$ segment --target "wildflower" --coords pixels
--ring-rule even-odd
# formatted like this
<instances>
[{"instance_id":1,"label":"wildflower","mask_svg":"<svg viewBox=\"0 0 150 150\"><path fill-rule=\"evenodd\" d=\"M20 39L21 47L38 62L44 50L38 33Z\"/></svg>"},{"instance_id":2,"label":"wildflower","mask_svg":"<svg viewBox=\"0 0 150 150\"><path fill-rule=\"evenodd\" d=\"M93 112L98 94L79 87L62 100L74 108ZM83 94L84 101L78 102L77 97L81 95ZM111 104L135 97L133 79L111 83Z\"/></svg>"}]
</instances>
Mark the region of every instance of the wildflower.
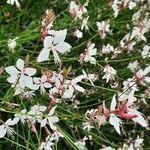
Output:
<instances>
[{"instance_id":1,"label":"wildflower","mask_svg":"<svg viewBox=\"0 0 150 150\"><path fill-rule=\"evenodd\" d=\"M80 62L85 61L86 62L90 62L92 64L96 64L96 60L94 56L95 56L97 52L97 48L93 48L95 47L95 44L93 43L88 43L87 45L87 49L85 49L85 52L81 54L80 55Z\"/></svg>"},{"instance_id":2,"label":"wildflower","mask_svg":"<svg viewBox=\"0 0 150 150\"><path fill-rule=\"evenodd\" d=\"M55 144L51 141L53 141L53 137L52 139L50 135L48 135L45 141L46 142L42 142L39 148L39 150L53 150L53 146Z\"/></svg>"},{"instance_id":3,"label":"wildflower","mask_svg":"<svg viewBox=\"0 0 150 150\"><path fill-rule=\"evenodd\" d=\"M73 96L73 94L75 90L83 93L85 92L85 89L77 84L78 82L82 82L80 81L86 77L83 75L81 75L77 77L70 81L71 80L66 80L66 83L65 81L64 86L65 90L62 96L62 98L72 98Z\"/></svg>"},{"instance_id":4,"label":"wildflower","mask_svg":"<svg viewBox=\"0 0 150 150\"><path fill-rule=\"evenodd\" d=\"M37 59L37 63L38 62L48 61L49 57L50 51L52 51L54 58L55 65L56 63L60 63L61 61L59 57L57 52L64 54L64 53L69 51L71 47L71 45L65 42L64 41L66 37L67 31L67 29L63 29L65 30L55 31L53 31L53 35L51 36L49 36L45 37L44 42L44 47L40 53ZM52 31L51 32L52 34Z\"/></svg>"},{"instance_id":5,"label":"wildflower","mask_svg":"<svg viewBox=\"0 0 150 150\"><path fill-rule=\"evenodd\" d=\"M45 88L51 88L52 86L48 81L47 77L48 76L44 75L40 78L34 77L33 80L35 84L36 85L34 85L36 89L40 88L41 95L42 93L43 95L46 91Z\"/></svg>"},{"instance_id":6,"label":"wildflower","mask_svg":"<svg viewBox=\"0 0 150 150\"><path fill-rule=\"evenodd\" d=\"M21 6L18 0L7 0L7 3L11 5L16 5L16 6L19 10Z\"/></svg>"},{"instance_id":7,"label":"wildflower","mask_svg":"<svg viewBox=\"0 0 150 150\"><path fill-rule=\"evenodd\" d=\"M132 72L136 72L139 68L140 70L140 67L138 61L137 60L131 63L129 63L128 67L126 68L129 68Z\"/></svg>"},{"instance_id":8,"label":"wildflower","mask_svg":"<svg viewBox=\"0 0 150 150\"><path fill-rule=\"evenodd\" d=\"M101 21L103 22L98 22L96 23L98 28L98 31L102 39L104 39L106 37L107 33L111 32L110 31L109 27L110 29L110 27L109 23L105 21Z\"/></svg>"},{"instance_id":9,"label":"wildflower","mask_svg":"<svg viewBox=\"0 0 150 150\"><path fill-rule=\"evenodd\" d=\"M110 82L109 81L109 80L113 80L116 78L114 77L116 74L116 70L112 67L110 65L106 65L103 71L105 74L102 78L102 79L106 79L106 83Z\"/></svg>"},{"instance_id":10,"label":"wildflower","mask_svg":"<svg viewBox=\"0 0 150 150\"><path fill-rule=\"evenodd\" d=\"M112 47L110 44L105 45L107 46L104 45L102 48L102 53L106 54L114 51L113 45Z\"/></svg>"},{"instance_id":11,"label":"wildflower","mask_svg":"<svg viewBox=\"0 0 150 150\"><path fill-rule=\"evenodd\" d=\"M56 130L57 129L55 125L54 127L54 123L58 122L59 120L59 118L55 116L53 116L55 112L55 110L57 106L55 106L52 108L51 109L48 114L44 119L43 118L41 122L40 120L41 126L42 127L46 126L46 124L48 124L52 130Z\"/></svg>"},{"instance_id":12,"label":"wildflower","mask_svg":"<svg viewBox=\"0 0 150 150\"><path fill-rule=\"evenodd\" d=\"M14 132L13 128L9 126L12 126L16 124L17 123L16 120L9 119L2 125L0 125L0 138L2 138L7 134L9 136L13 136Z\"/></svg>"},{"instance_id":13,"label":"wildflower","mask_svg":"<svg viewBox=\"0 0 150 150\"><path fill-rule=\"evenodd\" d=\"M14 53L15 52L14 49L15 49L17 44L16 41L18 38L19 37L17 37L13 39L9 39L8 42L8 46L10 50Z\"/></svg>"},{"instance_id":14,"label":"wildflower","mask_svg":"<svg viewBox=\"0 0 150 150\"><path fill-rule=\"evenodd\" d=\"M5 68L5 70L10 76L11 77L7 78L7 81L12 84L14 85L19 84L20 87L24 88L25 87L29 87L27 88L33 89L33 83L32 76L36 73L36 69L28 67L26 67L23 60L22 59L18 59L16 63L16 67L14 66L10 66Z\"/></svg>"},{"instance_id":15,"label":"wildflower","mask_svg":"<svg viewBox=\"0 0 150 150\"><path fill-rule=\"evenodd\" d=\"M83 33L78 29L77 28L73 34L73 35L79 39L83 37Z\"/></svg>"},{"instance_id":16,"label":"wildflower","mask_svg":"<svg viewBox=\"0 0 150 150\"><path fill-rule=\"evenodd\" d=\"M88 0L82 7L82 5L78 5L73 1L71 1L69 9L70 14L74 17L75 17L76 20L77 18L82 19L83 17L83 13L84 15L87 11L87 9L85 8L88 4Z\"/></svg>"},{"instance_id":17,"label":"wildflower","mask_svg":"<svg viewBox=\"0 0 150 150\"><path fill-rule=\"evenodd\" d=\"M89 16L85 18L83 18L81 26L81 30L85 29L86 30L90 29L89 28L87 24L88 24L88 22Z\"/></svg>"}]
</instances>

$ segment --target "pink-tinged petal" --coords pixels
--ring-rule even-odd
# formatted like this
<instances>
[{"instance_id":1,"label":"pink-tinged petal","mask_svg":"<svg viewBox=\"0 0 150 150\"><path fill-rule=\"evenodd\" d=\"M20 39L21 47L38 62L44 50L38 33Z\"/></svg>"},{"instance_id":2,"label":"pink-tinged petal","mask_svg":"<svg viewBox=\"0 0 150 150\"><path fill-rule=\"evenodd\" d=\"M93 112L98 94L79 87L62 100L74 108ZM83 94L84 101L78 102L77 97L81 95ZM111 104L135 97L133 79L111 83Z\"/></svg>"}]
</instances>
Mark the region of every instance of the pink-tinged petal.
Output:
<instances>
[{"instance_id":1,"label":"pink-tinged petal","mask_svg":"<svg viewBox=\"0 0 150 150\"><path fill-rule=\"evenodd\" d=\"M37 58L37 62L49 61L48 60L50 54L50 50L48 49L42 49L42 50Z\"/></svg>"},{"instance_id":2,"label":"pink-tinged petal","mask_svg":"<svg viewBox=\"0 0 150 150\"><path fill-rule=\"evenodd\" d=\"M6 66L5 71L12 76L20 74L19 73L19 71L13 66L8 66L10 67L7 67Z\"/></svg>"},{"instance_id":3,"label":"pink-tinged petal","mask_svg":"<svg viewBox=\"0 0 150 150\"><path fill-rule=\"evenodd\" d=\"M1 125L0 128L0 138L3 138L6 134L6 128L4 128L4 125Z\"/></svg>"},{"instance_id":4,"label":"pink-tinged petal","mask_svg":"<svg viewBox=\"0 0 150 150\"><path fill-rule=\"evenodd\" d=\"M41 82L43 83L47 81L47 76L45 75L44 74L41 78Z\"/></svg>"},{"instance_id":5,"label":"pink-tinged petal","mask_svg":"<svg viewBox=\"0 0 150 150\"><path fill-rule=\"evenodd\" d=\"M51 88L52 86L50 83L46 82L44 84L45 89L46 88Z\"/></svg>"},{"instance_id":6,"label":"pink-tinged petal","mask_svg":"<svg viewBox=\"0 0 150 150\"><path fill-rule=\"evenodd\" d=\"M72 46L69 44L65 42L61 42L55 46L55 49L59 52L63 54L66 52L68 52L71 48Z\"/></svg>"},{"instance_id":7,"label":"pink-tinged petal","mask_svg":"<svg viewBox=\"0 0 150 150\"><path fill-rule=\"evenodd\" d=\"M120 130L121 120L113 114L112 113L109 119L110 124L113 125L118 134L120 134Z\"/></svg>"},{"instance_id":8,"label":"pink-tinged petal","mask_svg":"<svg viewBox=\"0 0 150 150\"><path fill-rule=\"evenodd\" d=\"M86 90L82 87L76 84L75 86L74 84L74 88L78 91L84 93L85 91Z\"/></svg>"},{"instance_id":9,"label":"pink-tinged petal","mask_svg":"<svg viewBox=\"0 0 150 150\"><path fill-rule=\"evenodd\" d=\"M29 75L27 76L32 76L36 73L36 69L32 68L25 68L25 74Z\"/></svg>"},{"instance_id":10,"label":"pink-tinged petal","mask_svg":"<svg viewBox=\"0 0 150 150\"><path fill-rule=\"evenodd\" d=\"M20 70L22 70L24 67L24 60L20 59L18 59L16 63L17 68Z\"/></svg>"},{"instance_id":11,"label":"pink-tinged petal","mask_svg":"<svg viewBox=\"0 0 150 150\"><path fill-rule=\"evenodd\" d=\"M65 30L56 31L55 33L54 44L57 44L64 41L66 37L67 31L67 29L63 29Z\"/></svg>"},{"instance_id":12,"label":"pink-tinged petal","mask_svg":"<svg viewBox=\"0 0 150 150\"><path fill-rule=\"evenodd\" d=\"M141 114L143 113L141 113L135 109L133 109L129 108L128 110L129 114L134 114L138 116L132 119L133 121L138 123L142 126L144 127L148 127L148 123L147 123L146 119L144 119L143 115Z\"/></svg>"}]
</instances>

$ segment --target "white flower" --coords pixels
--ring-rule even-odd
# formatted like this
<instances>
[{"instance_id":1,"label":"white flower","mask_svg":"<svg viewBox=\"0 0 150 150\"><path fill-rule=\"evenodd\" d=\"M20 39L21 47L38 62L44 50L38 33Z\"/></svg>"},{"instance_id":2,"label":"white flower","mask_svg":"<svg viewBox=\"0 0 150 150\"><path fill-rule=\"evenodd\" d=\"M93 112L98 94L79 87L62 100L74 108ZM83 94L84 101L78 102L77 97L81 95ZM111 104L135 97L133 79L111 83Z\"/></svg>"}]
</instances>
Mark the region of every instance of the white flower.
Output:
<instances>
[{"instance_id":1,"label":"white flower","mask_svg":"<svg viewBox=\"0 0 150 150\"><path fill-rule=\"evenodd\" d=\"M20 4L18 0L7 0L7 3L11 5L16 5L16 6L19 10L21 6L20 5Z\"/></svg>"},{"instance_id":2,"label":"white flower","mask_svg":"<svg viewBox=\"0 0 150 150\"><path fill-rule=\"evenodd\" d=\"M126 68L129 68L132 72L136 72L139 68L140 70L140 67L138 61L137 60L131 63L129 63L128 67Z\"/></svg>"},{"instance_id":3,"label":"white flower","mask_svg":"<svg viewBox=\"0 0 150 150\"><path fill-rule=\"evenodd\" d=\"M98 28L98 30L100 34L102 39L103 39L107 36L105 35L110 32L110 28L109 30L110 26L109 23L105 21L101 21L103 22L98 22L96 23Z\"/></svg>"},{"instance_id":4,"label":"white flower","mask_svg":"<svg viewBox=\"0 0 150 150\"><path fill-rule=\"evenodd\" d=\"M13 128L11 127L9 127L15 125L18 121L10 119L9 119L2 125L0 125L0 138L2 138L7 134L9 136L13 136L14 132Z\"/></svg>"},{"instance_id":5,"label":"white flower","mask_svg":"<svg viewBox=\"0 0 150 150\"><path fill-rule=\"evenodd\" d=\"M53 150L53 148L52 148L54 144L52 141L53 141L53 137L52 139L50 136L47 136L46 141L41 143L40 148L39 146L39 150Z\"/></svg>"},{"instance_id":6,"label":"white flower","mask_svg":"<svg viewBox=\"0 0 150 150\"><path fill-rule=\"evenodd\" d=\"M62 53L60 54L64 54L64 53L69 51L71 47L71 45L65 42L64 41L66 37L67 31L67 29L63 29L65 30L55 31L53 31L49 32L53 35L45 37L44 42L44 47L40 53L37 59L38 62L48 61L50 53L50 51L52 51L54 58L54 62L56 63L60 63L61 61L59 57L57 52Z\"/></svg>"},{"instance_id":7,"label":"white flower","mask_svg":"<svg viewBox=\"0 0 150 150\"><path fill-rule=\"evenodd\" d=\"M149 57L150 59L150 46L146 45L145 45L143 49L142 54L143 59L148 58Z\"/></svg>"},{"instance_id":8,"label":"white flower","mask_svg":"<svg viewBox=\"0 0 150 150\"><path fill-rule=\"evenodd\" d=\"M36 89L40 88L41 95L42 93L43 95L46 91L45 88L50 88L53 86L48 82L47 81L47 77L48 76L44 75L40 78L34 77L33 80L35 84L36 85L34 85Z\"/></svg>"},{"instance_id":9,"label":"white flower","mask_svg":"<svg viewBox=\"0 0 150 150\"><path fill-rule=\"evenodd\" d=\"M23 88L27 87L31 89L33 89L33 83L32 76L36 73L36 69L32 68L26 67L23 60L22 59L18 59L16 63L16 67L14 66L10 66L5 68L5 70L10 76L11 77L7 78L7 81L15 86L16 84L20 84L18 85Z\"/></svg>"},{"instance_id":10,"label":"white flower","mask_svg":"<svg viewBox=\"0 0 150 150\"><path fill-rule=\"evenodd\" d=\"M104 45L102 48L102 53L106 54L114 51L113 45L112 47L110 44L105 45L107 46Z\"/></svg>"},{"instance_id":11,"label":"white flower","mask_svg":"<svg viewBox=\"0 0 150 150\"><path fill-rule=\"evenodd\" d=\"M85 30L88 30L89 28L87 24L88 24L88 22L89 16L85 18L83 18L81 26L81 30L83 30L85 27Z\"/></svg>"},{"instance_id":12,"label":"white flower","mask_svg":"<svg viewBox=\"0 0 150 150\"><path fill-rule=\"evenodd\" d=\"M74 19L80 18L78 19L82 19L83 18L83 14L87 13L87 9L84 7L88 5L88 1L82 6L83 5L78 5L74 2L76 1L71 1L70 4L69 11L72 16L76 18Z\"/></svg>"},{"instance_id":13,"label":"white flower","mask_svg":"<svg viewBox=\"0 0 150 150\"><path fill-rule=\"evenodd\" d=\"M77 28L73 34L74 36L78 38L78 39L83 37L83 33L78 29Z\"/></svg>"},{"instance_id":14,"label":"white flower","mask_svg":"<svg viewBox=\"0 0 150 150\"><path fill-rule=\"evenodd\" d=\"M55 107L51 108L51 110L50 110L48 115L39 123L41 123L41 127L47 126L45 125L48 124L52 130L56 130L57 129L55 125L53 124L59 121L59 118L57 116L53 116L55 112L55 110L57 106L53 106Z\"/></svg>"},{"instance_id":15,"label":"white flower","mask_svg":"<svg viewBox=\"0 0 150 150\"><path fill-rule=\"evenodd\" d=\"M95 44L94 43L90 43L90 45L89 43L86 50L85 48L85 52L81 54L80 55L80 62L85 61L86 62L90 62L92 64L96 64L96 60L94 56L95 56L97 52L97 48L93 48L95 47Z\"/></svg>"},{"instance_id":16,"label":"white flower","mask_svg":"<svg viewBox=\"0 0 150 150\"><path fill-rule=\"evenodd\" d=\"M122 3L123 2L117 1L119 0L114 0L111 6L114 11L114 14L113 14L115 18L118 16L120 9L121 8L119 8Z\"/></svg>"},{"instance_id":17,"label":"white flower","mask_svg":"<svg viewBox=\"0 0 150 150\"><path fill-rule=\"evenodd\" d=\"M143 27L142 29L138 27L134 27L130 38L132 40L134 38L136 38L138 41L143 40L146 42L147 40L145 36L144 35L147 31L147 29Z\"/></svg>"},{"instance_id":18,"label":"white flower","mask_svg":"<svg viewBox=\"0 0 150 150\"><path fill-rule=\"evenodd\" d=\"M16 44L16 39L18 39L18 37L17 37L13 39L9 39L8 42L8 46L11 51L12 49L13 54L14 52L15 47L16 49L17 42Z\"/></svg>"},{"instance_id":19,"label":"white flower","mask_svg":"<svg viewBox=\"0 0 150 150\"><path fill-rule=\"evenodd\" d=\"M22 124L23 123L24 125L26 118L27 120L27 114L26 116L27 111L28 110L24 109L22 110L18 113L14 115L17 120L18 118L18 122L20 119Z\"/></svg>"},{"instance_id":20,"label":"white flower","mask_svg":"<svg viewBox=\"0 0 150 150\"><path fill-rule=\"evenodd\" d=\"M85 89L77 84L79 81L80 83L82 79L87 78L83 75L81 75L79 76L74 79L70 81L71 80L67 80L65 84L66 84L65 87L66 85L66 89L62 96L64 98L72 98L73 96L73 94L75 90L83 93L85 92Z\"/></svg>"},{"instance_id":21,"label":"white flower","mask_svg":"<svg viewBox=\"0 0 150 150\"><path fill-rule=\"evenodd\" d=\"M103 71L105 74L102 78L102 79L106 79L106 83L110 81L108 80L113 80L116 78L114 77L116 74L116 70L112 67L110 65L106 65Z\"/></svg>"}]
</instances>

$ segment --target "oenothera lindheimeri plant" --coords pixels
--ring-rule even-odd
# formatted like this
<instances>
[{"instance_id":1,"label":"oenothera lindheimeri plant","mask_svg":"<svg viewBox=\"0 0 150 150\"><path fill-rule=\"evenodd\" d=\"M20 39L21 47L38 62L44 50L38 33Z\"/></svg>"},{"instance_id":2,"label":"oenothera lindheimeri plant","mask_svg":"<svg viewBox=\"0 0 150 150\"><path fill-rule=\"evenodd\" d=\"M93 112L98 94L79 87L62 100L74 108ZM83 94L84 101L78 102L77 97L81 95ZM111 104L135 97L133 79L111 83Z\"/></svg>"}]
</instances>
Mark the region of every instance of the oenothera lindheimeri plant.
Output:
<instances>
[{"instance_id":1,"label":"oenothera lindheimeri plant","mask_svg":"<svg viewBox=\"0 0 150 150\"><path fill-rule=\"evenodd\" d=\"M21 20L19 17L17 21L23 20L23 23L18 23L16 26L24 25L19 28L26 31L14 37L9 38L4 42L9 53L13 54L13 60L9 59L9 55L4 57L8 62L4 63L2 67L0 65L0 76L7 73L7 81L11 86L4 95L2 99L0 111L8 115L4 115L0 121L0 138L4 138L17 145L27 149L39 149L43 150L64 149L74 149L85 150L89 149L112 150L116 149L121 150L138 150L142 149L145 134L147 134L149 127L149 117L148 110L150 107L149 99L150 95L150 66L149 62L150 54L149 36L150 28L150 2L143 0L118 0L98 1L94 0L90 1L86 0L82 1L73 1L59 1L57 5L50 2L54 8L56 15L52 9L47 9L40 22L40 26L36 21L36 30L38 37L34 36L30 30L34 22L27 26L26 18ZM12 15L7 12L4 16L9 18L19 12L21 17L26 9L24 5L26 0L7 0L6 5L16 7L17 11ZM45 10L48 3L44 1L40 4L46 5L41 11ZM4 87L0 86L4 92L7 89ZM6 54L2 49L2 54ZM66 8L62 12L59 11ZM9 24L9 19L6 19ZM62 6L63 3L67 5ZM19 140L21 138L23 142Z\"/></svg>"}]
</instances>

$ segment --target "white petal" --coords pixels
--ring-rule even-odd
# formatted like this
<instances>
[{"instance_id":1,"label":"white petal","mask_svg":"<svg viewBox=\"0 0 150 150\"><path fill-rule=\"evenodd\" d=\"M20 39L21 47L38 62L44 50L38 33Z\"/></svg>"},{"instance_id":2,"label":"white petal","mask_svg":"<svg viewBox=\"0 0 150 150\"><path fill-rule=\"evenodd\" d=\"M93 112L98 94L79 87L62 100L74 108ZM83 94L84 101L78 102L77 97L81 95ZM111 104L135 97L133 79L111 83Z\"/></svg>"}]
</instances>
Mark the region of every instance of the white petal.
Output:
<instances>
[{"instance_id":1,"label":"white petal","mask_svg":"<svg viewBox=\"0 0 150 150\"><path fill-rule=\"evenodd\" d=\"M144 71L144 75L147 75L150 71L150 66L149 66L145 68Z\"/></svg>"},{"instance_id":2,"label":"white petal","mask_svg":"<svg viewBox=\"0 0 150 150\"><path fill-rule=\"evenodd\" d=\"M47 49L51 46L54 39L52 36L47 36L46 38L45 36L44 43L44 48Z\"/></svg>"},{"instance_id":3,"label":"white petal","mask_svg":"<svg viewBox=\"0 0 150 150\"><path fill-rule=\"evenodd\" d=\"M16 75L18 75L19 71L13 66L8 66L10 67L6 67L5 70L7 73L13 76Z\"/></svg>"},{"instance_id":4,"label":"white petal","mask_svg":"<svg viewBox=\"0 0 150 150\"><path fill-rule=\"evenodd\" d=\"M82 87L76 84L75 86L74 84L74 88L78 91L84 93L85 91L86 90Z\"/></svg>"},{"instance_id":5,"label":"white petal","mask_svg":"<svg viewBox=\"0 0 150 150\"><path fill-rule=\"evenodd\" d=\"M23 78L23 82L25 86L31 89L33 89L33 82L32 78L28 76L24 76Z\"/></svg>"},{"instance_id":6,"label":"white petal","mask_svg":"<svg viewBox=\"0 0 150 150\"><path fill-rule=\"evenodd\" d=\"M36 73L36 69L32 68L26 68L25 70L25 74L30 75L28 76L32 76Z\"/></svg>"},{"instance_id":7,"label":"white petal","mask_svg":"<svg viewBox=\"0 0 150 150\"><path fill-rule=\"evenodd\" d=\"M6 127L5 129L3 124L1 127L0 125L0 138L3 138L5 136L6 132Z\"/></svg>"},{"instance_id":8,"label":"white petal","mask_svg":"<svg viewBox=\"0 0 150 150\"><path fill-rule=\"evenodd\" d=\"M39 84L40 84L40 78L34 77L33 79L34 83Z\"/></svg>"},{"instance_id":9,"label":"white petal","mask_svg":"<svg viewBox=\"0 0 150 150\"><path fill-rule=\"evenodd\" d=\"M65 98L72 98L74 90L75 89L71 86L70 85L69 89L68 89L64 92L62 97Z\"/></svg>"},{"instance_id":10,"label":"white petal","mask_svg":"<svg viewBox=\"0 0 150 150\"><path fill-rule=\"evenodd\" d=\"M8 78L7 79L8 82L10 83L14 83L15 84L17 82L18 78L15 74L14 76L12 76Z\"/></svg>"},{"instance_id":11,"label":"white petal","mask_svg":"<svg viewBox=\"0 0 150 150\"><path fill-rule=\"evenodd\" d=\"M115 130L119 133L117 134L120 134L120 128L121 120L113 114L112 113L109 119L110 124L114 126Z\"/></svg>"},{"instance_id":12,"label":"white petal","mask_svg":"<svg viewBox=\"0 0 150 150\"><path fill-rule=\"evenodd\" d=\"M44 118L41 122L41 127L44 127L46 125L47 121L46 117L45 120Z\"/></svg>"},{"instance_id":13,"label":"white petal","mask_svg":"<svg viewBox=\"0 0 150 150\"><path fill-rule=\"evenodd\" d=\"M53 109L52 107L48 115L52 116L54 114L55 110L57 107L58 106L54 106Z\"/></svg>"},{"instance_id":14,"label":"white petal","mask_svg":"<svg viewBox=\"0 0 150 150\"><path fill-rule=\"evenodd\" d=\"M61 61L59 57L57 52L55 51L57 50L52 50L54 58L55 65L56 64L61 62Z\"/></svg>"},{"instance_id":15,"label":"white petal","mask_svg":"<svg viewBox=\"0 0 150 150\"><path fill-rule=\"evenodd\" d=\"M87 78L83 75L81 75L77 77L72 80L71 83L73 85L79 82L81 82L82 79Z\"/></svg>"},{"instance_id":16,"label":"white petal","mask_svg":"<svg viewBox=\"0 0 150 150\"><path fill-rule=\"evenodd\" d=\"M42 49L42 50L37 58L37 62L49 61L48 60L50 52L50 50L48 49Z\"/></svg>"},{"instance_id":17,"label":"white petal","mask_svg":"<svg viewBox=\"0 0 150 150\"><path fill-rule=\"evenodd\" d=\"M59 118L54 116L55 117L49 117L48 119L49 123L52 123L53 124L59 121Z\"/></svg>"},{"instance_id":18,"label":"white petal","mask_svg":"<svg viewBox=\"0 0 150 150\"><path fill-rule=\"evenodd\" d=\"M111 111L115 109L116 105L116 94L113 95L115 96L113 96L110 108Z\"/></svg>"},{"instance_id":19,"label":"white petal","mask_svg":"<svg viewBox=\"0 0 150 150\"><path fill-rule=\"evenodd\" d=\"M96 59L94 57L90 57L90 63L92 64L96 64Z\"/></svg>"},{"instance_id":20,"label":"white petal","mask_svg":"<svg viewBox=\"0 0 150 150\"><path fill-rule=\"evenodd\" d=\"M54 44L57 44L64 41L66 37L67 31L67 29L63 29L65 30L56 31L56 35L54 39Z\"/></svg>"},{"instance_id":21,"label":"white petal","mask_svg":"<svg viewBox=\"0 0 150 150\"><path fill-rule=\"evenodd\" d=\"M62 42L58 44L55 46L55 49L59 52L63 54L63 53L67 52L71 49L71 45L65 42Z\"/></svg>"},{"instance_id":22,"label":"white petal","mask_svg":"<svg viewBox=\"0 0 150 150\"><path fill-rule=\"evenodd\" d=\"M57 129L53 124L49 122L49 125L52 130L56 130Z\"/></svg>"},{"instance_id":23,"label":"white petal","mask_svg":"<svg viewBox=\"0 0 150 150\"><path fill-rule=\"evenodd\" d=\"M44 84L45 89L46 88L51 88L52 86L50 83L46 82Z\"/></svg>"},{"instance_id":24,"label":"white petal","mask_svg":"<svg viewBox=\"0 0 150 150\"><path fill-rule=\"evenodd\" d=\"M24 67L24 60L20 59L18 59L16 63L17 68L20 70L22 70Z\"/></svg>"}]
</instances>

